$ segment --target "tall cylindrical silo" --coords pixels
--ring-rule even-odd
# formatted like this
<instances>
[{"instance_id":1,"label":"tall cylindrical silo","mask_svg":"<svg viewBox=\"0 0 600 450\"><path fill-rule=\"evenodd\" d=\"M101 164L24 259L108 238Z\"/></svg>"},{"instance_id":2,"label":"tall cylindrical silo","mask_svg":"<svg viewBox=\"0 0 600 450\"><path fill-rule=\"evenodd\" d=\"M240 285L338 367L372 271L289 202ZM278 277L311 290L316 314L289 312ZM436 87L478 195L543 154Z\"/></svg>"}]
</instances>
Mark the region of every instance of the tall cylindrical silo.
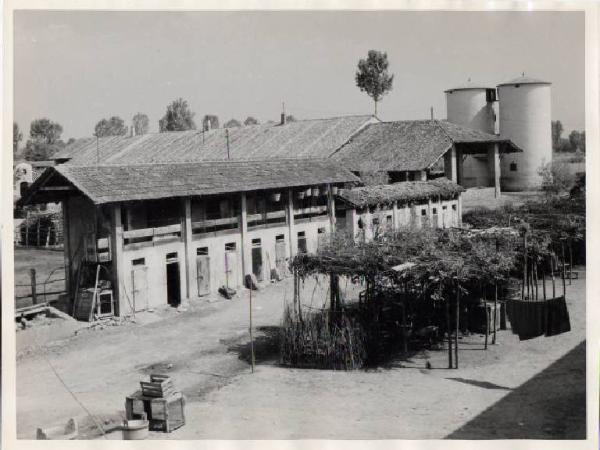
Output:
<instances>
[{"instance_id":1,"label":"tall cylindrical silo","mask_svg":"<svg viewBox=\"0 0 600 450\"><path fill-rule=\"evenodd\" d=\"M524 76L498 85L499 109L499 122L500 136L509 139L522 149L524 153L514 153L505 155L501 161L501 186L504 191L517 191L536 190L540 188L542 180L538 173L541 166L552 160L551 117L551 83Z\"/></svg>"},{"instance_id":2,"label":"tall cylindrical silo","mask_svg":"<svg viewBox=\"0 0 600 450\"><path fill-rule=\"evenodd\" d=\"M494 134L496 127L496 114L494 110L494 103L496 99L496 89L468 81L468 83L446 90L447 116L447 121L463 126ZM462 162L461 184L467 188L477 186L487 186L490 182L487 164L487 155L467 155Z\"/></svg>"}]
</instances>

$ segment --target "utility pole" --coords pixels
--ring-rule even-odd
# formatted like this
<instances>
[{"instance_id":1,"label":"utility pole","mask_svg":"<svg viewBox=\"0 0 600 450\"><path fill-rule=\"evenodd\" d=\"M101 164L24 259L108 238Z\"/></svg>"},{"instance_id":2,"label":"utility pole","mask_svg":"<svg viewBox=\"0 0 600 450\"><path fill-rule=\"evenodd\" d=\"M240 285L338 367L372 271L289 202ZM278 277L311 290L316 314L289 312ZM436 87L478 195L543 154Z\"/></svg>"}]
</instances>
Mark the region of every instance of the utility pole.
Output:
<instances>
[{"instance_id":1,"label":"utility pole","mask_svg":"<svg viewBox=\"0 0 600 450\"><path fill-rule=\"evenodd\" d=\"M227 158L229 161L230 157L230 153L229 136L229 129L226 128L226 135L227 153Z\"/></svg>"}]
</instances>

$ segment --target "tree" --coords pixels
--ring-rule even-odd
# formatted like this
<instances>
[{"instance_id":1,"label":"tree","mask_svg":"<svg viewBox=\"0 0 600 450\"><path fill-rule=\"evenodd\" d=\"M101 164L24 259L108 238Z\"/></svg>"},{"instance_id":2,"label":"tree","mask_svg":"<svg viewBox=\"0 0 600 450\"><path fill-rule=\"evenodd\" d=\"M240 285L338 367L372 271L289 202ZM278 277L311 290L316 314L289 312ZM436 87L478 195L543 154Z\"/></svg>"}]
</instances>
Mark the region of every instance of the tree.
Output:
<instances>
[{"instance_id":1,"label":"tree","mask_svg":"<svg viewBox=\"0 0 600 450\"><path fill-rule=\"evenodd\" d=\"M573 130L569 135L569 140L572 150L575 151L579 150L585 154L585 131L578 132L580 131Z\"/></svg>"},{"instance_id":2,"label":"tree","mask_svg":"<svg viewBox=\"0 0 600 450\"><path fill-rule=\"evenodd\" d=\"M542 188L548 195L559 195L570 190L573 186L575 182L575 176L570 172L566 163L559 161L552 161L543 165L538 169L538 173L542 178Z\"/></svg>"},{"instance_id":3,"label":"tree","mask_svg":"<svg viewBox=\"0 0 600 450\"><path fill-rule=\"evenodd\" d=\"M387 53L374 50L369 50L368 55L366 59L360 59L358 65L358 69L355 75L356 86L362 91L366 92L374 100L374 113L377 114L377 104L381 99L385 95L392 89L394 75L389 75L388 70L389 62L388 64Z\"/></svg>"},{"instance_id":4,"label":"tree","mask_svg":"<svg viewBox=\"0 0 600 450\"><path fill-rule=\"evenodd\" d=\"M60 136L63 130L60 124L53 122L46 118L33 120L30 126L30 136L23 150L23 157L27 160L47 160L51 158L53 154L65 147L64 141L60 140Z\"/></svg>"},{"instance_id":5,"label":"tree","mask_svg":"<svg viewBox=\"0 0 600 450\"><path fill-rule=\"evenodd\" d=\"M297 120L293 115L287 115L285 119L286 121L286 123L298 121Z\"/></svg>"},{"instance_id":6,"label":"tree","mask_svg":"<svg viewBox=\"0 0 600 450\"><path fill-rule=\"evenodd\" d=\"M552 121L551 124L552 146L553 150L555 151L559 151L561 137L563 130L563 126L559 119L556 121Z\"/></svg>"},{"instance_id":7,"label":"tree","mask_svg":"<svg viewBox=\"0 0 600 450\"><path fill-rule=\"evenodd\" d=\"M214 129L219 128L219 121L218 116L214 115L205 115L203 119L203 128L205 131L209 129Z\"/></svg>"},{"instance_id":8,"label":"tree","mask_svg":"<svg viewBox=\"0 0 600 450\"><path fill-rule=\"evenodd\" d=\"M241 123L237 120L236 119L232 119L225 123L224 128L230 128L241 127Z\"/></svg>"},{"instance_id":9,"label":"tree","mask_svg":"<svg viewBox=\"0 0 600 450\"><path fill-rule=\"evenodd\" d=\"M63 130L62 126L57 123L53 122L46 118L43 118L32 121L30 128L30 138L35 141L39 142L43 142L47 144L54 144L59 140Z\"/></svg>"},{"instance_id":10,"label":"tree","mask_svg":"<svg viewBox=\"0 0 600 450\"><path fill-rule=\"evenodd\" d=\"M159 121L159 132L194 130L196 129L196 125L193 119L195 114L190 109L187 102L181 98L178 98L168 105L166 113Z\"/></svg>"},{"instance_id":11,"label":"tree","mask_svg":"<svg viewBox=\"0 0 600 450\"><path fill-rule=\"evenodd\" d=\"M133 116L132 120L132 124L134 128L135 135L142 135L147 133L149 128L149 120L147 115L139 112Z\"/></svg>"},{"instance_id":12,"label":"tree","mask_svg":"<svg viewBox=\"0 0 600 450\"><path fill-rule=\"evenodd\" d=\"M259 124L258 120L251 116L248 116L244 122L244 125L247 126L251 125L255 125Z\"/></svg>"},{"instance_id":13,"label":"tree","mask_svg":"<svg viewBox=\"0 0 600 450\"><path fill-rule=\"evenodd\" d=\"M124 122L119 116L113 116L108 119L103 119L96 124L95 129L94 135L97 137L114 136L121 136L127 134L127 128Z\"/></svg>"},{"instance_id":14,"label":"tree","mask_svg":"<svg viewBox=\"0 0 600 450\"><path fill-rule=\"evenodd\" d=\"M23 134L21 132L17 123L13 121L13 155L15 155L18 153L18 149L19 143L23 138Z\"/></svg>"}]
</instances>

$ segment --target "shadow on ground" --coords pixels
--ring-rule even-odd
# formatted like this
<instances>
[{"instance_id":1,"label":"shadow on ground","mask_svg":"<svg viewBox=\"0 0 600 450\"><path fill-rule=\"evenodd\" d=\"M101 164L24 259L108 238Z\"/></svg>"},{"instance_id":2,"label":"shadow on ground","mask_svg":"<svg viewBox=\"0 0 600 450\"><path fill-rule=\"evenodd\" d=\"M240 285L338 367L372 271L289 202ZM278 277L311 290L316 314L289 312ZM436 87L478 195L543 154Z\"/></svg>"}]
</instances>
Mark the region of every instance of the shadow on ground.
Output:
<instances>
[{"instance_id":1,"label":"shadow on ground","mask_svg":"<svg viewBox=\"0 0 600 450\"><path fill-rule=\"evenodd\" d=\"M514 390L469 422L446 437L446 439L586 439L586 346L584 341L556 362ZM465 380L455 379L464 382Z\"/></svg>"},{"instance_id":2,"label":"shadow on ground","mask_svg":"<svg viewBox=\"0 0 600 450\"><path fill-rule=\"evenodd\" d=\"M254 349L255 364L266 363L276 363L279 359L280 328L276 326L265 326L257 328L253 343ZM251 342L247 341L248 342L233 345L228 348L228 352L238 353L240 359L250 364L251 360L252 349Z\"/></svg>"}]
</instances>

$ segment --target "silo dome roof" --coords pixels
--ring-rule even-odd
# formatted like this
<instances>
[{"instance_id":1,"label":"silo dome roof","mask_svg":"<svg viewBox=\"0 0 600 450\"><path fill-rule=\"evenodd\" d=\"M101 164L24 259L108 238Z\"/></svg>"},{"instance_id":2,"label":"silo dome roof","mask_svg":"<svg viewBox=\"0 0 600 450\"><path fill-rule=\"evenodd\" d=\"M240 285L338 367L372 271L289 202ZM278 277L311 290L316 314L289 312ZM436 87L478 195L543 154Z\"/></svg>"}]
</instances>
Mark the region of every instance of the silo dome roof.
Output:
<instances>
[{"instance_id":1,"label":"silo dome roof","mask_svg":"<svg viewBox=\"0 0 600 450\"><path fill-rule=\"evenodd\" d=\"M533 78L524 76L522 76L503 83L498 84L498 88L500 86L504 86L520 84L540 84L549 85L552 83L538 79Z\"/></svg>"},{"instance_id":2,"label":"silo dome roof","mask_svg":"<svg viewBox=\"0 0 600 450\"><path fill-rule=\"evenodd\" d=\"M494 87L486 86L480 83L476 83L472 82L469 80L467 82L446 90L443 92L448 93L453 91L462 90L479 90L494 89Z\"/></svg>"}]
</instances>

